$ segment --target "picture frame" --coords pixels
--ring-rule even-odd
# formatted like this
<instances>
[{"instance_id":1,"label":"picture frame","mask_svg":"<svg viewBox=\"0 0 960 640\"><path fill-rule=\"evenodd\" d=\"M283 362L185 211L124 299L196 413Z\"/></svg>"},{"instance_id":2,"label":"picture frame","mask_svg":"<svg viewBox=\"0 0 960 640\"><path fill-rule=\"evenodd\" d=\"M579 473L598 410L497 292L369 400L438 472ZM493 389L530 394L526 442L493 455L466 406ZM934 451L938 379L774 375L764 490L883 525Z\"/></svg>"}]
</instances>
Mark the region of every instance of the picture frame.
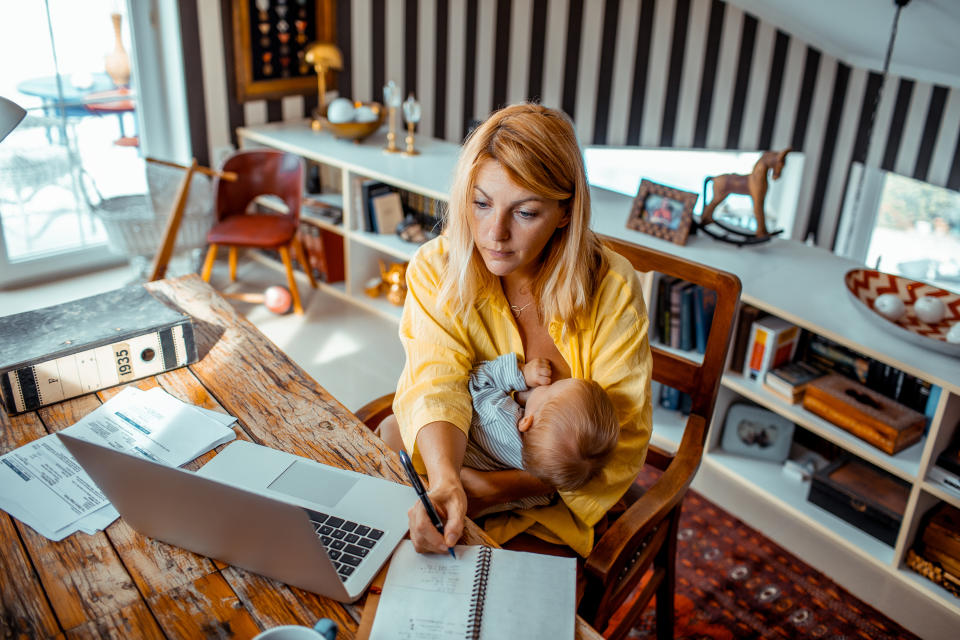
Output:
<instances>
[{"instance_id":1,"label":"picture frame","mask_svg":"<svg viewBox=\"0 0 960 640\"><path fill-rule=\"evenodd\" d=\"M685 245L689 234L693 219L693 210L699 194L676 189L643 179L635 196L627 223L627 228L643 232L680 245Z\"/></svg>"},{"instance_id":2,"label":"picture frame","mask_svg":"<svg viewBox=\"0 0 960 640\"><path fill-rule=\"evenodd\" d=\"M725 416L721 444L723 450L733 454L762 459L773 462L782 463L787 459L792 442L795 426L793 422L767 409L751 404L740 402L733 402L729 407Z\"/></svg>"},{"instance_id":3,"label":"picture frame","mask_svg":"<svg viewBox=\"0 0 960 640\"><path fill-rule=\"evenodd\" d=\"M290 95L303 95L317 92L318 83L314 67L304 60L305 49L315 41L335 43L336 35L335 0L309 0L303 3L280 3L269 0L238 0L232 4L233 45L236 92L238 102L280 98ZM336 88L332 72L327 72L326 85L328 90Z\"/></svg>"}]
</instances>

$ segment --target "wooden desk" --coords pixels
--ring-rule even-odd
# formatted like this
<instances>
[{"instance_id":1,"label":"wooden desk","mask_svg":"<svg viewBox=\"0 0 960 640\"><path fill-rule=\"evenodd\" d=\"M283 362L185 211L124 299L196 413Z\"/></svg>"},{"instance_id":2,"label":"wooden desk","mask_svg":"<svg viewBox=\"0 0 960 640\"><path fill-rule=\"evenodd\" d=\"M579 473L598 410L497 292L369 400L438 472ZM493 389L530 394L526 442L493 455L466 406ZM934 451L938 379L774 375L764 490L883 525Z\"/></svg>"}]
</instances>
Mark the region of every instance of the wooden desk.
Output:
<instances>
[{"instance_id":1,"label":"wooden desk","mask_svg":"<svg viewBox=\"0 0 960 640\"><path fill-rule=\"evenodd\" d=\"M311 625L321 617L333 618L341 628L339 639L354 638L363 600L357 606L345 605L142 536L120 519L96 535L76 534L54 543L0 511L0 637L123 638L249 638L267 628L283 624ZM171 300L194 317L200 358L196 364L132 383L142 389L158 385L183 400L238 417L237 437L331 464L403 482L400 461L347 410L196 275L145 285L152 291ZM0 454L44 435L68 427L122 389L115 387L12 418L0 410ZM490 543L482 531L469 521L463 544ZM601 638L578 618L578 638ZM195 470L216 454L212 451L186 466Z\"/></svg>"}]
</instances>

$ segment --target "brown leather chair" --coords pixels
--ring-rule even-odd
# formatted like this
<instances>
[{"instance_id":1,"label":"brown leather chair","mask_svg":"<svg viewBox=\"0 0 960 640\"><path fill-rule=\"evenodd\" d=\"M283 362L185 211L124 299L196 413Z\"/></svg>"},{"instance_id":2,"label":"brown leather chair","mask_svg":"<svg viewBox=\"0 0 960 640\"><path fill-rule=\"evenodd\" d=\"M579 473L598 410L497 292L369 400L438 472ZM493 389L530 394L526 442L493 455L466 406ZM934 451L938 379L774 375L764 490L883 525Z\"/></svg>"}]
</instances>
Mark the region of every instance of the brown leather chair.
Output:
<instances>
[{"instance_id":1,"label":"brown leather chair","mask_svg":"<svg viewBox=\"0 0 960 640\"><path fill-rule=\"evenodd\" d=\"M202 279L208 282L219 245L230 247L229 262L231 283L236 280L237 247L277 250L283 260L295 312L302 315L303 309L294 277L289 248L293 246L298 260L306 272L312 287L317 286L299 240L298 231L305 172L303 160L299 156L272 149L239 150L227 158L220 171L236 173L238 179L230 182L218 179L214 187L214 209L217 221L207 234L208 250L202 273ZM287 212L265 213L250 210L256 198L263 195L272 195L282 199Z\"/></svg>"},{"instance_id":2,"label":"brown leather chair","mask_svg":"<svg viewBox=\"0 0 960 640\"><path fill-rule=\"evenodd\" d=\"M637 270L675 276L717 292L717 301L703 360L698 363L652 343L653 379L691 395L691 409L678 450L672 453L650 444L645 462L663 471L655 483L645 490L635 483L597 529L603 532L578 572L578 614L609 639L625 638L655 595L657 637L662 640L673 637L676 539L683 498L700 464L726 358L741 288L739 279L734 275L642 246L611 238L603 238L607 245L630 260ZM391 413L392 394L374 400L357 411L356 415L372 428ZM610 621L645 578L645 583L639 596L611 627ZM522 549L556 554L558 547L544 543L541 549L526 543Z\"/></svg>"}]
</instances>

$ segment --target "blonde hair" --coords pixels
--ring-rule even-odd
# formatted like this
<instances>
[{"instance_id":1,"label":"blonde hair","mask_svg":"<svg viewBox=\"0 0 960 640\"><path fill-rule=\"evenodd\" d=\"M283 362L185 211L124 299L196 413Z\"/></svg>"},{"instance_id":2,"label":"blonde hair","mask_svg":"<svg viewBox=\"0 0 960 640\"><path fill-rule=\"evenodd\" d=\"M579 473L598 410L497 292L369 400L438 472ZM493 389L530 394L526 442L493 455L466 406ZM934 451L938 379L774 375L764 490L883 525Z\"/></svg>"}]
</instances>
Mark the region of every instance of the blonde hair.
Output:
<instances>
[{"instance_id":1,"label":"blonde hair","mask_svg":"<svg viewBox=\"0 0 960 640\"><path fill-rule=\"evenodd\" d=\"M603 388L593 380L574 379L576 383L567 395L553 397L542 406L537 420L524 435L522 457L525 470L550 485L565 491L575 490L583 486L597 475L610 459L618 442L620 427L613 405Z\"/></svg>"},{"instance_id":2,"label":"blonde hair","mask_svg":"<svg viewBox=\"0 0 960 640\"><path fill-rule=\"evenodd\" d=\"M569 217L569 223L556 229L544 249L541 268L533 284L533 297L542 319L560 318L565 330L575 330L575 318L585 310L608 266L599 239L590 229L590 197L581 153L572 123L563 112L529 102L506 107L493 113L469 135L459 157L445 221L448 244L448 260L438 299L456 315L464 314L483 292L497 290L496 278L488 271L475 247L471 223L476 180L481 164L492 159L499 163L514 183L540 197L558 201Z\"/></svg>"}]
</instances>

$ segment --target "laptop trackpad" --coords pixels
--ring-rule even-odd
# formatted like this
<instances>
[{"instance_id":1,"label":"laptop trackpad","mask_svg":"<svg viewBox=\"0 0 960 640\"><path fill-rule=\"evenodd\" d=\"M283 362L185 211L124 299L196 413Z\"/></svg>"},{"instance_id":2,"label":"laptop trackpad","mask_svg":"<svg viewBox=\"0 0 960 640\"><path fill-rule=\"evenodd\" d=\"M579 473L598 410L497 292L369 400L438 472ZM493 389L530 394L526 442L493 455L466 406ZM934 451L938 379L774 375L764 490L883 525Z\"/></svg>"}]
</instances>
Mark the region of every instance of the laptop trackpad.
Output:
<instances>
[{"instance_id":1,"label":"laptop trackpad","mask_svg":"<svg viewBox=\"0 0 960 640\"><path fill-rule=\"evenodd\" d=\"M269 485L269 489L294 497L299 498L330 507L334 507L359 479L342 474L305 462L295 461L279 476Z\"/></svg>"}]
</instances>

